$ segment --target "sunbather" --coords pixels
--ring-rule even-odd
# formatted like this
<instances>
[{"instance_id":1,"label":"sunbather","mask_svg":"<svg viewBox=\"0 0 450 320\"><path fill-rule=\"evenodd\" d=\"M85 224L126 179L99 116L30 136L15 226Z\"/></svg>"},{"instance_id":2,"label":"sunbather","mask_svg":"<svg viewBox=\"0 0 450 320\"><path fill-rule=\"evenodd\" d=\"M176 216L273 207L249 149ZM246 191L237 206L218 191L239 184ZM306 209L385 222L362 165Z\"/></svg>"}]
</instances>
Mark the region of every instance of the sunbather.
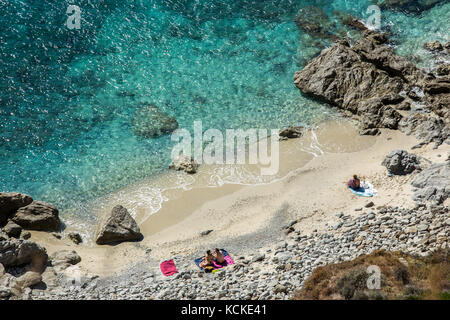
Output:
<instances>
[{"instance_id":1,"label":"sunbather","mask_svg":"<svg viewBox=\"0 0 450 320\"><path fill-rule=\"evenodd\" d=\"M204 257L202 262L200 263L200 267L205 268L209 266L213 266L213 261L214 257L209 249L206 253L205 257Z\"/></svg>"},{"instance_id":2,"label":"sunbather","mask_svg":"<svg viewBox=\"0 0 450 320\"><path fill-rule=\"evenodd\" d=\"M356 176L358 175L353 175L353 178L349 180L347 184L348 184L348 186L354 190L358 190L360 187L360 179Z\"/></svg>"},{"instance_id":3,"label":"sunbather","mask_svg":"<svg viewBox=\"0 0 450 320\"><path fill-rule=\"evenodd\" d=\"M225 258L221 250L217 248L214 251L213 255L217 263L221 264L225 263Z\"/></svg>"}]
</instances>

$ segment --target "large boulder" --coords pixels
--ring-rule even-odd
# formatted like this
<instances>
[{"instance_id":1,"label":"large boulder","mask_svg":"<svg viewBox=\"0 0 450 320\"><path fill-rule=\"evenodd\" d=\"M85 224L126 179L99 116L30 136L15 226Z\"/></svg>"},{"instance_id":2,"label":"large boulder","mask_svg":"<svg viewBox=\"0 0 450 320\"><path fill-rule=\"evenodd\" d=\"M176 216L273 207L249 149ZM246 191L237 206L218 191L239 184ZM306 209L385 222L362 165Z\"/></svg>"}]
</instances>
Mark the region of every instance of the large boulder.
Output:
<instances>
[{"instance_id":1,"label":"large boulder","mask_svg":"<svg viewBox=\"0 0 450 320\"><path fill-rule=\"evenodd\" d=\"M160 111L157 106L153 105L147 105L143 107L136 109L132 117L131 121L133 132L137 135L146 138L152 138L164 135L170 133L178 128L178 124L175 118L168 115Z\"/></svg>"},{"instance_id":2,"label":"large boulder","mask_svg":"<svg viewBox=\"0 0 450 320\"><path fill-rule=\"evenodd\" d=\"M31 267L35 270L42 270L46 263L48 258L46 250L42 247L36 243L28 240L22 240L11 238L9 238L5 235L0 234L0 263L7 268L12 267L19 266L27 264L31 264Z\"/></svg>"},{"instance_id":3,"label":"large boulder","mask_svg":"<svg viewBox=\"0 0 450 320\"><path fill-rule=\"evenodd\" d=\"M171 165L169 167L170 169L178 171L183 171L189 174L195 174L197 171L199 166L194 160L194 159L188 156L184 155L181 155L177 157L177 158L173 160Z\"/></svg>"},{"instance_id":4,"label":"large boulder","mask_svg":"<svg viewBox=\"0 0 450 320\"><path fill-rule=\"evenodd\" d=\"M359 119L362 134L373 134L379 132L375 129L382 128L395 129L404 127L411 128L408 134L415 134L415 128L420 126L418 121L409 117L419 115L425 119L421 123L441 122L439 133L427 136L427 143L432 141L439 145L449 138L448 131L449 126L450 80L444 77L439 78L416 67L408 60L395 54L394 50L387 44L387 36L371 31L363 31L363 37L352 46L345 40L340 40L331 47L322 51L320 55L313 59L301 70L296 72L294 78L294 83L304 94L337 107L342 110L345 115ZM401 112L413 105L419 104L430 111L420 113L413 111L403 116Z\"/></svg>"},{"instance_id":5,"label":"large boulder","mask_svg":"<svg viewBox=\"0 0 450 320\"><path fill-rule=\"evenodd\" d=\"M139 228L135 220L132 218L127 209L120 205L113 208L110 214L107 218L105 223L101 226L97 236L96 243L100 245L105 244L117 242L130 241L135 241L140 240L142 236Z\"/></svg>"},{"instance_id":6,"label":"large boulder","mask_svg":"<svg viewBox=\"0 0 450 320\"><path fill-rule=\"evenodd\" d=\"M412 173L416 169L420 168L420 162L419 158L415 155L403 150L394 150L389 153L383 161L382 165L386 167L389 173L395 175L404 175Z\"/></svg>"},{"instance_id":7,"label":"large boulder","mask_svg":"<svg viewBox=\"0 0 450 320\"><path fill-rule=\"evenodd\" d=\"M442 203L449 198L450 194L450 161L446 161L448 162L435 164L424 170L413 180L412 185L417 189L414 194L413 199L416 201L432 201L438 204Z\"/></svg>"},{"instance_id":8,"label":"large boulder","mask_svg":"<svg viewBox=\"0 0 450 320\"><path fill-rule=\"evenodd\" d=\"M0 224L6 221L9 215L10 215L20 208L28 205L32 203L33 199L29 196L25 194L17 193L6 193L0 192Z\"/></svg>"},{"instance_id":9,"label":"large boulder","mask_svg":"<svg viewBox=\"0 0 450 320\"><path fill-rule=\"evenodd\" d=\"M24 228L29 230L50 231L57 231L60 226L59 213L58 209L54 206L45 202L33 201L32 203L26 206L21 208L14 213L12 217L13 221Z\"/></svg>"}]
</instances>

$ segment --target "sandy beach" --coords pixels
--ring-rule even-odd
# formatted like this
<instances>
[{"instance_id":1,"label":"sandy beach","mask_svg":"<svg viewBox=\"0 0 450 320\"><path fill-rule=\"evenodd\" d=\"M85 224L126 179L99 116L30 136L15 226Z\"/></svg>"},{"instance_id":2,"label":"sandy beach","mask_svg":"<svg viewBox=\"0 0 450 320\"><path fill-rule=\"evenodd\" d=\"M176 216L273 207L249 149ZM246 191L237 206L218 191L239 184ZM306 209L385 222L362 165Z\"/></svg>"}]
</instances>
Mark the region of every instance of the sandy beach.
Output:
<instances>
[{"instance_id":1,"label":"sandy beach","mask_svg":"<svg viewBox=\"0 0 450 320\"><path fill-rule=\"evenodd\" d=\"M404 134L399 131L385 130L378 137L359 136L353 123L347 120L338 120L324 124L300 138L284 141L280 145L280 177L271 182L256 185L228 184L218 187L206 187L201 185L211 168L202 167L192 183L188 187L168 190L164 195L166 199L156 213L146 216L148 209L138 190L142 190L142 183L101 199L102 204L97 213L100 217L117 204L134 204L132 210L144 236L143 242L125 243L114 246L97 246L91 241L77 246L66 238L59 240L47 233L33 232L32 238L46 247L49 253L64 249L75 249L82 258L79 266L85 273L107 276L139 263L149 252L152 259L161 261L177 255L201 254L205 249L227 243L236 250L235 255L245 254L256 249L249 242L247 247L241 240L250 234L255 242L264 242L264 233L270 239L270 230L279 232L279 228L293 219L300 221L295 228L305 234L309 234L315 230L325 230L337 221L336 213L343 212L357 215L353 209L362 207L368 202L368 198L359 197L349 192L344 183L354 174L358 174L362 180L370 181L379 193L372 199L377 206L393 204L407 208L413 206L411 182L415 175L389 177L381 163L385 156L394 149L410 150L418 142L416 138ZM443 144L437 150L429 146L414 150L415 153L433 162L443 162L450 150L450 145ZM209 235L201 237L200 233L207 230L213 230ZM90 237L95 233L95 226L91 226ZM73 231L70 224L65 232ZM317 150L314 156L311 149Z\"/></svg>"}]
</instances>

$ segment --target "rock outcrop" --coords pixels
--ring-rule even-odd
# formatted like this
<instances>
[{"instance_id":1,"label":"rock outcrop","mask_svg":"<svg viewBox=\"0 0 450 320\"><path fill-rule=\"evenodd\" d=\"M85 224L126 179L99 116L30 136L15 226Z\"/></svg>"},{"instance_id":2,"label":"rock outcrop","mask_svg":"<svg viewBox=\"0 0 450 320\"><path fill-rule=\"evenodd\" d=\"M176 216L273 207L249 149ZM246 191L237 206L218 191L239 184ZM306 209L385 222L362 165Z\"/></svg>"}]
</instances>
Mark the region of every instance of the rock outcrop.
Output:
<instances>
[{"instance_id":1,"label":"rock outcrop","mask_svg":"<svg viewBox=\"0 0 450 320\"><path fill-rule=\"evenodd\" d=\"M411 184L417 189L414 194L413 199L420 202L427 201L431 201L440 204L450 197L450 161L446 161L448 162L442 163L434 164L429 167L421 172L415 179Z\"/></svg>"},{"instance_id":2,"label":"rock outcrop","mask_svg":"<svg viewBox=\"0 0 450 320\"><path fill-rule=\"evenodd\" d=\"M197 171L199 166L194 160L194 159L188 156L184 155L180 155L180 156L173 160L171 165L169 167L170 169L178 171L183 171L189 174L195 174Z\"/></svg>"},{"instance_id":3,"label":"rock outcrop","mask_svg":"<svg viewBox=\"0 0 450 320\"><path fill-rule=\"evenodd\" d=\"M19 266L27 264L31 264L32 270L42 270L46 263L48 258L46 250L42 247L36 243L28 240L21 240L7 237L5 234L0 234L0 262L5 268Z\"/></svg>"},{"instance_id":4,"label":"rock outcrop","mask_svg":"<svg viewBox=\"0 0 450 320\"><path fill-rule=\"evenodd\" d=\"M13 214L12 219L13 221L25 229L31 230L48 231L54 231L58 230L60 226L59 213L58 209L54 206L45 202L33 201L32 203L26 206L19 209Z\"/></svg>"},{"instance_id":5,"label":"rock outcrop","mask_svg":"<svg viewBox=\"0 0 450 320\"><path fill-rule=\"evenodd\" d=\"M324 50L300 71L296 72L294 78L295 85L305 94L330 104L342 110L347 115L359 118L360 124L360 133L365 134L378 134L378 128L396 129L400 127L411 133L416 134L417 127L434 127L433 133L428 132L424 138L428 142L434 141L438 145L449 139L449 111L448 105L450 89L450 81L445 78L438 78L416 67L406 59L395 54L394 50L386 44L388 39L382 34L370 31L365 31L364 36L352 46L345 40L340 40L331 47ZM409 109L413 109L407 115L401 113ZM423 135L423 130L418 130L418 135ZM420 110L419 106L425 106L426 110Z\"/></svg>"},{"instance_id":6,"label":"rock outcrop","mask_svg":"<svg viewBox=\"0 0 450 320\"><path fill-rule=\"evenodd\" d=\"M33 199L29 196L24 194L18 193L6 193L0 192L0 224L6 221L9 215L10 215L20 208L28 205L32 203Z\"/></svg>"},{"instance_id":7,"label":"rock outcrop","mask_svg":"<svg viewBox=\"0 0 450 320\"><path fill-rule=\"evenodd\" d=\"M122 206L118 205L113 208L110 214L107 218L105 223L101 227L96 240L96 243L100 245L105 244L117 242L130 241L135 241L140 240L142 236L139 228L135 220L131 216L128 212L128 210Z\"/></svg>"},{"instance_id":8,"label":"rock outcrop","mask_svg":"<svg viewBox=\"0 0 450 320\"><path fill-rule=\"evenodd\" d=\"M419 158L415 155L403 150L394 150L388 154L382 163L387 169L389 174L396 175L407 175L420 168L420 162Z\"/></svg>"},{"instance_id":9,"label":"rock outcrop","mask_svg":"<svg viewBox=\"0 0 450 320\"><path fill-rule=\"evenodd\" d=\"M178 128L178 124L175 118L168 115L160 111L157 106L153 105L148 105L141 108L136 109L131 120L132 128L135 135L140 136L146 138L152 138L164 135L170 133Z\"/></svg>"}]
</instances>

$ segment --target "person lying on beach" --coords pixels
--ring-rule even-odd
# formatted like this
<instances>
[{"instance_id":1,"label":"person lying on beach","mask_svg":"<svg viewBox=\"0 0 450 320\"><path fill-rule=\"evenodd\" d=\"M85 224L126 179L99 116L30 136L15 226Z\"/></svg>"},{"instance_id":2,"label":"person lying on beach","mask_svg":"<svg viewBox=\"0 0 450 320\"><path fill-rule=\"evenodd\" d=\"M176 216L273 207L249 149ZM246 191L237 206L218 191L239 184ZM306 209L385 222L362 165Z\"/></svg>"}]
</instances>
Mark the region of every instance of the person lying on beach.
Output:
<instances>
[{"instance_id":1,"label":"person lying on beach","mask_svg":"<svg viewBox=\"0 0 450 320\"><path fill-rule=\"evenodd\" d=\"M222 264L226 263L225 262L225 258L221 250L217 248L214 251L213 255L217 263Z\"/></svg>"},{"instance_id":2,"label":"person lying on beach","mask_svg":"<svg viewBox=\"0 0 450 320\"><path fill-rule=\"evenodd\" d=\"M347 184L348 184L348 186L354 190L358 190L360 187L360 179L356 176L358 175L353 175L353 178L349 180Z\"/></svg>"},{"instance_id":3,"label":"person lying on beach","mask_svg":"<svg viewBox=\"0 0 450 320\"><path fill-rule=\"evenodd\" d=\"M213 266L213 262L214 256L212 254L210 250L209 249L206 253L205 257L204 257L202 262L199 264L201 268L205 268L209 266Z\"/></svg>"}]
</instances>

